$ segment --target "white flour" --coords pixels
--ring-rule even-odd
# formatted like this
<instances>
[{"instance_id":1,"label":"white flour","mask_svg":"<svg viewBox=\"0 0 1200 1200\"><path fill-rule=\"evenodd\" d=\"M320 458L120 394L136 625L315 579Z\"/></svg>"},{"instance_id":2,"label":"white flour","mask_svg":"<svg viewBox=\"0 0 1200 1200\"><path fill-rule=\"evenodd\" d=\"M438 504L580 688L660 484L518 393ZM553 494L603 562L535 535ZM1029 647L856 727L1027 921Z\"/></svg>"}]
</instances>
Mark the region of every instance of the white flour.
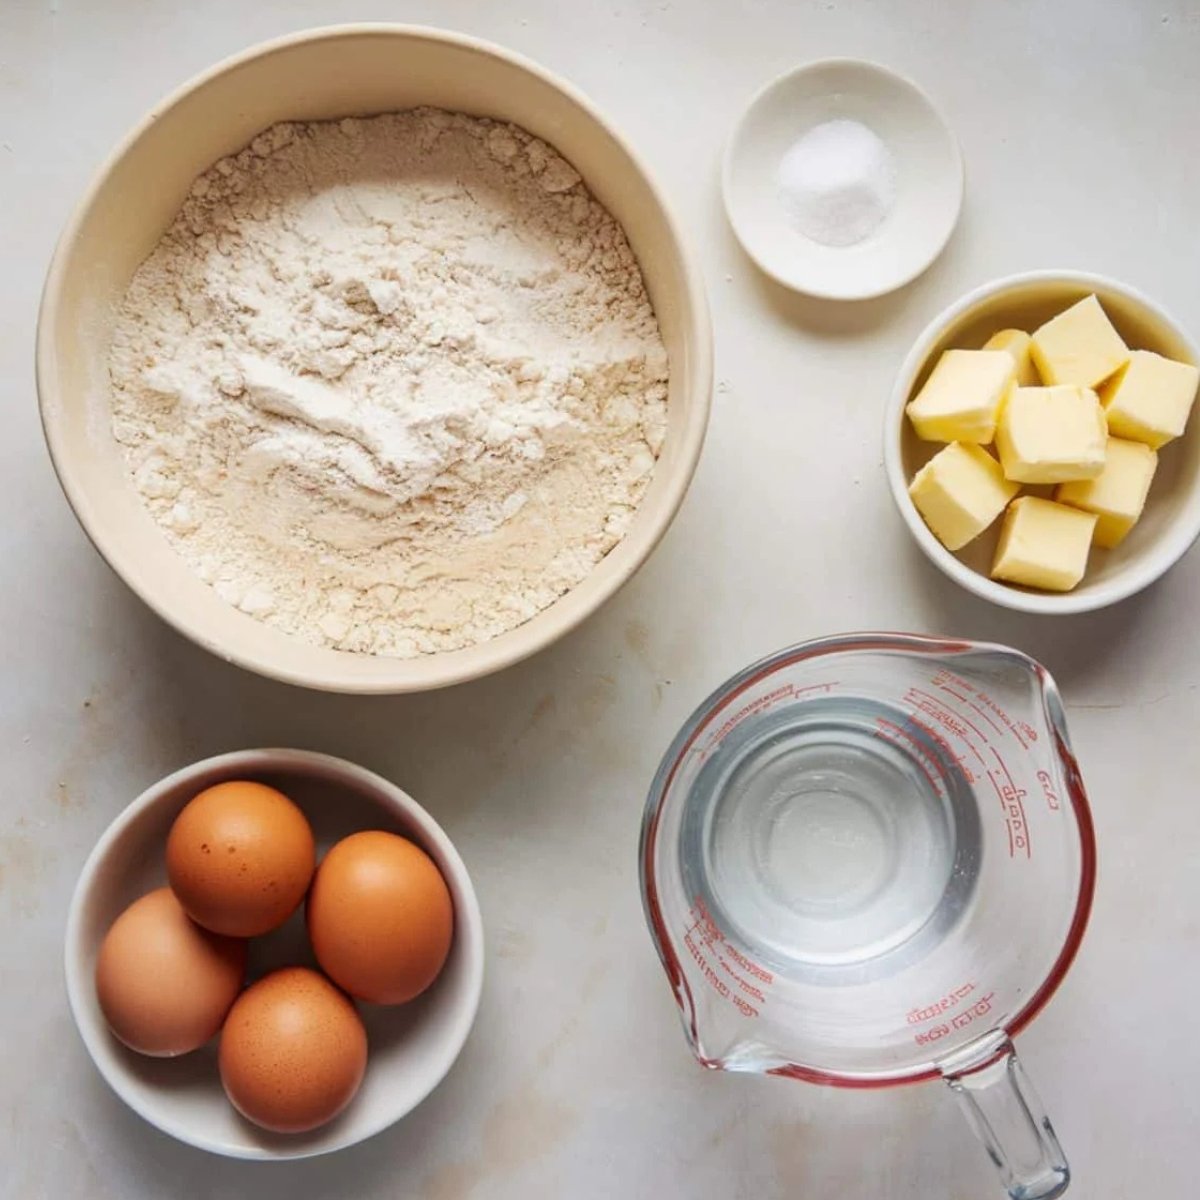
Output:
<instances>
[{"instance_id":1,"label":"white flour","mask_svg":"<svg viewBox=\"0 0 1200 1200\"><path fill-rule=\"evenodd\" d=\"M114 429L141 497L177 550L230 604L304 639L355 651L404 656L470 646L521 624L574 585L621 539L651 476L665 430L667 359L637 265L618 224L590 195L571 166L544 143L510 125L427 109L379 117L274 127L199 177L171 228L132 281L117 323L110 358Z\"/></svg>"}]
</instances>

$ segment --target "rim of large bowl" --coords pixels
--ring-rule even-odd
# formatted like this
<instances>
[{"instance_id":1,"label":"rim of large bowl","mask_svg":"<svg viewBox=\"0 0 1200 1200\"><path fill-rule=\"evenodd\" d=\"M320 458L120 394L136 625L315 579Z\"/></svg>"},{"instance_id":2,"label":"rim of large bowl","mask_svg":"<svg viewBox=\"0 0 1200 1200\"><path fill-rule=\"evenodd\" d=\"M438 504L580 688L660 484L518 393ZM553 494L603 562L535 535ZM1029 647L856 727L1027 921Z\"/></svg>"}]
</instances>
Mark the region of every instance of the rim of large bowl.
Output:
<instances>
[{"instance_id":1,"label":"rim of large bowl","mask_svg":"<svg viewBox=\"0 0 1200 1200\"><path fill-rule=\"evenodd\" d=\"M51 461L63 492L84 533L105 562L135 595L172 628L219 658L267 678L314 689L349 694L397 694L433 690L494 674L552 645L603 607L645 563L677 516L699 462L711 408L713 357L711 318L703 278L671 203L639 152L585 94L572 83L533 60L490 41L429 26L399 23L349 23L312 28L260 42L225 58L186 81L162 98L124 135L97 168L63 228L51 258L39 306L36 338L35 371L41 421ZM51 331L58 323L63 275L82 223L116 166L160 116L221 75L300 44L374 35L446 44L502 61L535 77L561 93L610 136L642 180L667 229L682 278L690 366L688 419L677 435L678 459L668 487L635 542L623 541L634 550L588 605L563 607L569 592L524 624L477 646L411 659L386 659L395 669L364 679L348 668L295 669L279 665L269 654L250 649L232 653L200 625L183 619L152 597L135 571L115 565L111 553L118 540L92 519L59 433L61 417ZM604 558L592 570L602 570Z\"/></svg>"}]
</instances>

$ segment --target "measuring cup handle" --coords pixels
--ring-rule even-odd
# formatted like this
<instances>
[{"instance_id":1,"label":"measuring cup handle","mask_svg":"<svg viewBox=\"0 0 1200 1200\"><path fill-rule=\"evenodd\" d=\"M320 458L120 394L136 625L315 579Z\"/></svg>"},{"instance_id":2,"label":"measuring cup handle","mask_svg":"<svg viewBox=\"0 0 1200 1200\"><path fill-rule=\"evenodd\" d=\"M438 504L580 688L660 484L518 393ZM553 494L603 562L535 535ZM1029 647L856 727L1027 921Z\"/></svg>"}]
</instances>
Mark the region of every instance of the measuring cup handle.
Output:
<instances>
[{"instance_id":1,"label":"measuring cup handle","mask_svg":"<svg viewBox=\"0 0 1200 1200\"><path fill-rule=\"evenodd\" d=\"M1070 1168L1045 1110L1021 1064L1007 1035L1000 1031L974 1046L969 1061L964 1063L962 1053L941 1067L945 1079L957 1098L968 1121L999 1172L1003 1184L1012 1200L1050 1200L1066 1191L1070 1181Z\"/></svg>"}]
</instances>

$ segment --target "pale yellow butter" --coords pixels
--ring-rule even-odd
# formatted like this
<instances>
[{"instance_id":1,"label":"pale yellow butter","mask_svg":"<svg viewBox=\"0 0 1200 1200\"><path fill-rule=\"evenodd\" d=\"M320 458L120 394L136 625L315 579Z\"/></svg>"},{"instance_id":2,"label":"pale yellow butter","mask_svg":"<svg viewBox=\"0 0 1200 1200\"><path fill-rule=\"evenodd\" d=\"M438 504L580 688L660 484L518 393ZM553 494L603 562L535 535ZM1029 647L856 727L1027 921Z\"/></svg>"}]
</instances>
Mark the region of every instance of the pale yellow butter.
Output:
<instances>
[{"instance_id":1,"label":"pale yellow butter","mask_svg":"<svg viewBox=\"0 0 1200 1200\"><path fill-rule=\"evenodd\" d=\"M1042 381L1047 385L1068 384L1094 388L1121 368L1129 360L1129 351L1094 294L1090 295L1050 320L1033 333L1031 339L1031 354Z\"/></svg>"},{"instance_id":2,"label":"pale yellow butter","mask_svg":"<svg viewBox=\"0 0 1200 1200\"><path fill-rule=\"evenodd\" d=\"M955 442L945 447L918 471L909 486L909 494L922 517L935 535L950 551L958 550L985 530L999 515L1018 490L1018 486L1005 479L1000 466L990 454L976 444Z\"/></svg>"},{"instance_id":3,"label":"pale yellow butter","mask_svg":"<svg viewBox=\"0 0 1200 1200\"><path fill-rule=\"evenodd\" d=\"M1153 352L1141 350L1131 353L1127 366L1103 386L1100 393L1110 431L1113 435L1142 442L1155 449L1183 434L1200 382L1200 371L1195 366L1169 359Z\"/></svg>"},{"instance_id":4,"label":"pale yellow butter","mask_svg":"<svg viewBox=\"0 0 1200 1200\"><path fill-rule=\"evenodd\" d=\"M999 580L1052 591L1069 591L1079 583L1085 572L1096 516L1056 502L1025 495L1013 501L1006 514L992 570L992 577Z\"/></svg>"},{"instance_id":5,"label":"pale yellow butter","mask_svg":"<svg viewBox=\"0 0 1200 1200\"><path fill-rule=\"evenodd\" d=\"M1157 465L1157 454L1152 448L1140 442L1111 437L1108 442L1105 468L1095 479L1061 484L1056 490L1055 497L1058 501L1097 515L1093 539L1096 545L1106 548L1114 547L1127 535L1141 515Z\"/></svg>"},{"instance_id":6,"label":"pale yellow butter","mask_svg":"<svg viewBox=\"0 0 1200 1200\"><path fill-rule=\"evenodd\" d=\"M945 351L916 397L908 405L906 411L919 437L925 440L951 442L990 443L994 438L998 410L1014 381L1016 369L1012 356L1006 352L991 350L952 350Z\"/></svg>"},{"instance_id":7,"label":"pale yellow butter","mask_svg":"<svg viewBox=\"0 0 1200 1200\"><path fill-rule=\"evenodd\" d=\"M984 345L982 349L1005 351L1011 355L1016 365L1016 385L1021 387L1038 385L1041 381L1031 355L1032 338L1027 332L1017 329L1004 329L992 335Z\"/></svg>"},{"instance_id":8,"label":"pale yellow butter","mask_svg":"<svg viewBox=\"0 0 1200 1200\"><path fill-rule=\"evenodd\" d=\"M1021 483L1052 483L1095 478L1104 468L1107 437L1105 418L1096 393L1087 388L1063 385L1050 387L1013 388L1001 410L996 431L996 446L1006 478Z\"/></svg>"}]
</instances>

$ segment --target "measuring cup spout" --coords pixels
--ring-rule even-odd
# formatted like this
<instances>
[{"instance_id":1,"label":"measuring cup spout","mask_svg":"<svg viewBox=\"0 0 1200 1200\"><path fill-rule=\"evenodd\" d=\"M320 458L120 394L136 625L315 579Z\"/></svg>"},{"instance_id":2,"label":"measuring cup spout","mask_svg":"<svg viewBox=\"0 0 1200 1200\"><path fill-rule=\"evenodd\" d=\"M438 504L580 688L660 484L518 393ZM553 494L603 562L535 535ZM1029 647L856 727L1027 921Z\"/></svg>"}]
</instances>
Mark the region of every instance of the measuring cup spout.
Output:
<instances>
[{"instance_id":1,"label":"measuring cup spout","mask_svg":"<svg viewBox=\"0 0 1200 1200\"><path fill-rule=\"evenodd\" d=\"M1067 1191L1070 1180L1069 1166L1046 1111L1018 1059L1011 1041L1003 1031L993 1032L939 1064L946 1081L957 1098L967 1120L998 1171L1003 1184L1012 1200L1051 1200Z\"/></svg>"}]
</instances>

